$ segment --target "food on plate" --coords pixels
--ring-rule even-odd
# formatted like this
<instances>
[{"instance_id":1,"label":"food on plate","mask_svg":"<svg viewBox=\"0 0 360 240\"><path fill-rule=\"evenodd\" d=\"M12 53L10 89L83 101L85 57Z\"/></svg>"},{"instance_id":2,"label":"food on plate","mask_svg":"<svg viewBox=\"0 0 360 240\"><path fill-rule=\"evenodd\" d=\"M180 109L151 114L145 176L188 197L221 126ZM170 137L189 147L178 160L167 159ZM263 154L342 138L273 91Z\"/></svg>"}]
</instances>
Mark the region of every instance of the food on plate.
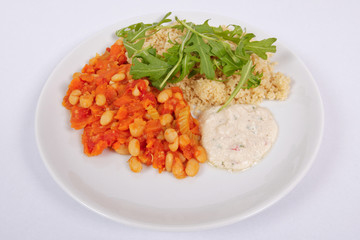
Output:
<instances>
[{"instance_id":1,"label":"food on plate","mask_svg":"<svg viewBox=\"0 0 360 240\"><path fill-rule=\"evenodd\" d=\"M289 94L290 84L290 79L280 72L274 72L274 64L269 59L272 53L276 52L276 48L273 44L277 38L270 38L256 41L254 33L248 33L238 25L233 25L213 27L209 25L209 19L202 24L196 24L175 18L174 24L163 25L173 20L168 19L170 12L158 22L151 24L137 23L117 31L117 35L123 40L129 57L133 64L130 71L134 78L147 77L153 86L161 89L167 86L178 86L183 90L185 98L190 104L202 110L208 107L226 104L233 99L233 103L259 104L263 99L276 100L285 100ZM249 74L249 78L241 80L244 70ZM247 64L251 65L248 69L244 69Z\"/></svg>"},{"instance_id":2,"label":"food on plate","mask_svg":"<svg viewBox=\"0 0 360 240\"><path fill-rule=\"evenodd\" d=\"M202 138L202 143L208 154L208 160L213 166L230 170L243 170L248 168L259 162L270 149L276 139L278 128L276 123L271 113L268 109L252 105L243 105L235 104L217 113L219 107L213 107L201 113L199 120L201 128Z\"/></svg>"},{"instance_id":3,"label":"food on plate","mask_svg":"<svg viewBox=\"0 0 360 240\"><path fill-rule=\"evenodd\" d=\"M135 172L140 172L143 165L151 165L160 172L165 170L173 173L176 178L183 178L187 176L195 176L199 170L199 163L206 162L206 152L199 144L200 136L198 121L191 116L190 107L184 99L182 91L179 87L173 87L160 91L150 86L148 80L144 79L133 80L129 72L130 64L128 64L125 54L126 49L120 40L107 49L103 55L98 55L90 60L84 67L81 73L75 73L62 103L71 113L71 126L75 129L83 129L82 140L85 154L89 156L99 155L107 148L111 148L121 154L130 154L129 165L130 169Z\"/></svg>"},{"instance_id":4,"label":"food on plate","mask_svg":"<svg viewBox=\"0 0 360 240\"><path fill-rule=\"evenodd\" d=\"M277 126L270 112L254 105L238 105L260 103L263 99L278 100L285 100L289 93L290 79L283 74L274 72L273 63L269 61L269 56L276 51L275 38L255 40L255 35L247 32L237 25L213 27L209 25L209 19L200 25L175 17L175 22L168 18L171 13L167 13L160 21L151 24L137 23L121 29L115 33L120 38L101 55L97 55L86 64L80 73L75 73L62 103L71 113L71 127L75 129L84 129L82 139L85 154L89 156L100 155L104 149L110 148L123 155L131 155L128 161L130 169L134 172L141 172L144 165L151 165L160 172L165 171L171 172L177 178L192 177L197 175L200 165L209 159L211 164L217 167L235 170L242 170L251 166L258 162L270 148L276 137ZM192 110L203 110L200 122L191 115Z\"/></svg>"}]
</instances>

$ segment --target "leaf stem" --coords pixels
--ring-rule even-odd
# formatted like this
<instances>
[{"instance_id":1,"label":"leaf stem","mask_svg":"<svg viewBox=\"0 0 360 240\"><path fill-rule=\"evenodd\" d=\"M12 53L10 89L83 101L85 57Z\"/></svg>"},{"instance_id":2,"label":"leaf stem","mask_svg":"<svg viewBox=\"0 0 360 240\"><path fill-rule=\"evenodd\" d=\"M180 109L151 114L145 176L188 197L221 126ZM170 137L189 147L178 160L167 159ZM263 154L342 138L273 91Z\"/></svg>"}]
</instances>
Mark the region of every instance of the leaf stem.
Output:
<instances>
[{"instance_id":1,"label":"leaf stem","mask_svg":"<svg viewBox=\"0 0 360 240\"><path fill-rule=\"evenodd\" d=\"M159 26L163 23L165 22L169 22L166 20L168 20L167 18L170 14L171 16L171 12L169 12L158 22L156 22L151 25L147 27L146 27L140 31L130 39L127 41L132 42L135 40L144 33L146 33L148 30L157 28Z\"/></svg>"},{"instance_id":2,"label":"leaf stem","mask_svg":"<svg viewBox=\"0 0 360 240\"><path fill-rule=\"evenodd\" d=\"M252 62L253 61L249 60L248 61L244 66L242 69L240 79L236 87L228 99L225 103L217 112L219 112L223 109L229 105L229 104L238 93L247 80L250 76L252 67Z\"/></svg>"},{"instance_id":3,"label":"leaf stem","mask_svg":"<svg viewBox=\"0 0 360 240\"><path fill-rule=\"evenodd\" d=\"M211 40L219 42L220 41L216 38L208 37L208 36L197 31L191 26L188 25L185 20L181 21L182 20L179 20L177 16L175 16L175 20L181 24L185 27L190 31L208 40ZM191 25L194 25L192 22Z\"/></svg>"},{"instance_id":4,"label":"leaf stem","mask_svg":"<svg viewBox=\"0 0 360 240\"><path fill-rule=\"evenodd\" d=\"M187 42L189 40L192 33L191 31L187 31L187 32L181 45L180 44L179 54L179 58L177 62L174 67L170 70L162 82L161 81L160 88L163 88L176 69L177 69L181 62L182 61L184 49Z\"/></svg>"}]
</instances>

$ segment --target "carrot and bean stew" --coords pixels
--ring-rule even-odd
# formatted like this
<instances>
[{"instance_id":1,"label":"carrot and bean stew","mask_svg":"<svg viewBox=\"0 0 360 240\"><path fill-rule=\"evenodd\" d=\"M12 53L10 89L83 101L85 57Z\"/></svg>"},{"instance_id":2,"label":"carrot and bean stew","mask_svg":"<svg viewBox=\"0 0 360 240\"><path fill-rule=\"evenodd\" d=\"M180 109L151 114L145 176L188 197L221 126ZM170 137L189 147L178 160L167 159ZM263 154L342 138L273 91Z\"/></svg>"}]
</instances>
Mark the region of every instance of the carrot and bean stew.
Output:
<instances>
[{"instance_id":1,"label":"carrot and bean stew","mask_svg":"<svg viewBox=\"0 0 360 240\"><path fill-rule=\"evenodd\" d=\"M125 46L119 40L109 48L108 47L103 55L97 55L84 66L81 73L75 73L62 103L71 113L71 127L75 129L83 129L82 140L85 155L92 156L101 154L105 149L110 148L123 155L131 155L128 161L130 169L134 172L140 172L143 166L151 165L160 172L165 171L172 172L175 177L180 179L189 176L195 176L199 170L199 163L204 163L207 159L205 150L199 143L200 137L199 122L191 116L189 104L184 100L181 88L173 87L160 91L150 86L148 80L144 79L133 80L129 72L131 65L127 62Z\"/></svg>"}]
</instances>

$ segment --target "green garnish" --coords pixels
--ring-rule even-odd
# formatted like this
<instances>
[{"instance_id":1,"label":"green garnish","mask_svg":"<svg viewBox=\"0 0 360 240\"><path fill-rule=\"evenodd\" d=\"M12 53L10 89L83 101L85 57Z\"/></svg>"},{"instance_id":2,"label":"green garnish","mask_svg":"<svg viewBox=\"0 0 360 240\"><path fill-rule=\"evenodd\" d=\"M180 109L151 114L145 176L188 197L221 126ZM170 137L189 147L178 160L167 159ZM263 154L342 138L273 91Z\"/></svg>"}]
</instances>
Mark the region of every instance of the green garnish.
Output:
<instances>
[{"instance_id":1,"label":"green garnish","mask_svg":"<svg viewBox=\"0 0 360 240\"><path fill-rule=\"evenodd\" d=\"M218 112L225 108L232 100L238 93L242 87L249 78L251 74L252 65L252 61L250 60L248 60L248 61L242 69L241 74L241 76L239 82L234 90L228 99L225 103L217 112Z\"/></svg>"},{"instance_id":2,"label":"green garnish","mask_svg":"<svg viewBox=\"0 0 360 240\"><path fill-rule=\"evenodd\" d=\"M190 77L199 74L204 74L208 79L216 81L227 81L215 79L217 74L221 73L227 77L236 74L241 76L238 84L226 102L219 110L220 111L226 107L238 93L242 89L256 88L261 82L262 73L255 72L255 67L250 58L250 54L255 54L264 59L267 59L267 52L276 52L276 48L273 44L277 38L270 38L259 41L250 41L256 36L251 33L246 33L239 25L230 25L225 30L222 26L216 27L210 26L207 19L203 24L197 25L175 17L175 21L179 24L164 26L163 24L173 21L168 18L172 13L169 12L158 22L151 24L137 23L121 29L116 32L117 36L122 38L129 57L132 58L133 65L131 66L130 73L135 79L147 77L153 86L160 90L164 88L168 82L175 83L183 80L186 76ZM174 45L166 51L162 56L157 54L155 49L152 47L143 48L145 39L163 28L174 28L184 31L184 35L181 43L168 41Z\"/></svg>"}]
</instances>

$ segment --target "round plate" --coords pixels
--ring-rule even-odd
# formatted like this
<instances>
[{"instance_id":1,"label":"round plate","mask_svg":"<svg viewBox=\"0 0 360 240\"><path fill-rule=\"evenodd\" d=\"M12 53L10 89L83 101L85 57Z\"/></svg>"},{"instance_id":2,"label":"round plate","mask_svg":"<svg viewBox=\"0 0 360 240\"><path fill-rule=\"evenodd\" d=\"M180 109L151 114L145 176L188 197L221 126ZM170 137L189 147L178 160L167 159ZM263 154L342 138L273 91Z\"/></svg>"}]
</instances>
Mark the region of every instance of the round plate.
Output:
<instances>
[{"instance_id":1,"label":"round plate","mask_svg":"<svg viewBox=\"0 0 360 240\"><path fill-rule=\"evenodd\" d=\"M105 29L78 46L58 64L46 83L39 98L35 121L37 144L44 163L56 182L70 195L79 202L98 213L119 222L133 226L165 230L191 230L218 227L236 222L261 211L277 201L294 188L312 164L320 144L323 130L323 109L320 95L314 80L305 66L295 55L279 42L275 42L278 50L273 59L278 62L276 70L284 73L291 78L291 93L287 101L266 101L260 105L271 109L279 127L278 139L272 149L261 162L252 168L245 171L232 173L212 167L207 164L202 164L196 177L178 180L168 173L159 174L153 167L145 167L141 173L135 174L128 168L127 158L109 150L96 157L85 156L81 142L81 131L70 129L70 112L62 106L62 101L74 72L80 71L83 65L97 53L102 54L116 39L114 32L122 27L139 22L151 23L159 20L162 14L155 14L130 19ZM182 12L175 14L181 18L198 23L210 18L211 25L239 24L257 35L258 39L270 37L257 29L234 19L211 14Z\"/></svg>"}]
</instances>

